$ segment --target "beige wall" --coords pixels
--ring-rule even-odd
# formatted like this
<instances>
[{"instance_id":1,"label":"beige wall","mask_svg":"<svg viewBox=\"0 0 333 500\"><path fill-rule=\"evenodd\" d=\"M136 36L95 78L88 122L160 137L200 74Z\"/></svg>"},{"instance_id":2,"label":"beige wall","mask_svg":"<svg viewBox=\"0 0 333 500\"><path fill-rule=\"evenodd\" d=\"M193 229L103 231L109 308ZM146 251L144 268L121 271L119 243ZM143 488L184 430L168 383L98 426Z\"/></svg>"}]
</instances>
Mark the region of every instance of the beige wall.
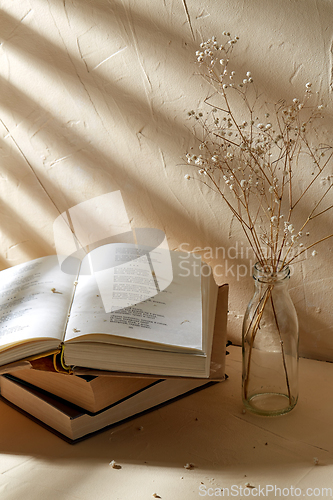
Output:
<instances>
[{"instance_id":1,"label":"beige wall","mask_svg":"<svg viewBox=\"0 0 333 500\"><path fill-rule=\"evenodd\" d=\"M219 34L226 29L239 36L237 64L244 71L249 69L270 98L295 97L309 80L329 103L324 113L329 117L333 110L331 99L332 72L333 6L329 0L234 0L230 2L223 0L48 0L0 0L0 8L0 87L1 91L0 132L1 162L0 167L1 269L44 255L55 253L52 224L59 213L81 202L115 190L121 191L133 227L156 227L166 232L170 248L192 250L196 247L223 247L228 261L224 260L222 249L216 255L205 255L220 275L217 280L230 282L229 338L239 343L244 308L252 293L251 276L237 279L236 272L244 273L244 264L249 268L251 262L242 258L241 249L246 247L236 225L218 198L196 185L184 181L183 157L190 142L187 111L198 106L208 91L196 73L195 53L201 40ZM290 286L299 314L301 329L301 355L333 360L333 276L332 239L322 244L315 259L309 259L295 267ZM322 223L333 226L330 213ZM332 141L331 130L328 126L327 139ZM239 255L235 258L236 244Z\"/></svg>"}]
</instances>

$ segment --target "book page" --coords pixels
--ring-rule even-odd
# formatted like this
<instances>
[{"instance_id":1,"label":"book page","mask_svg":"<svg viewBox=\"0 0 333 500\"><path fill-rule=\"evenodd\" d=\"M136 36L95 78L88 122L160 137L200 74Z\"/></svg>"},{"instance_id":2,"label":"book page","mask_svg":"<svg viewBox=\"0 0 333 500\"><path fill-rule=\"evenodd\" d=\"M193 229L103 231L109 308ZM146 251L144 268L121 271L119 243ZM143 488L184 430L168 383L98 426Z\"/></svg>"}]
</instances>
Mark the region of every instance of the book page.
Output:
<instances>
[{"instance_id":1,"label":"book page","mask_svg":"<svg viewBox=\"0 0 333 500\"><path fill-rule=\"evenodd\" d=\"M41 258L1 271L0 288L0 350L5 349L13 343L22 342L32 339L53 338L62 340L72 297L76 277L66 274L60 270L57 255Z\"/></svg>"},{"instance_id":2,"label":"book page","mask_svg":"<svg viewBox=\"0 0 333 500\"><path fill-rule=\"evenodd\" d=\"M108 249L109 269L105 270L105 261L98 260L99 268L95 266L93 255L91 260L92 270L96 270L95 274L80 274L64 341L80 341L84 335L85 340L107 342L138 347L173 350L185 349L201 351L203 346L202 331L202 315L200 261L197 256L186 256L186 265L183 265L184 254L177 252L170 252L166 255L166 250L156 249L148 254L144 252L138 253L135 245L114 244L104 246ZM84 261L81 269L86 270ZM167 258L171 264L168 270ZM197 272L192 272L195 265ZM102 273L105 279L100 279ZM162 287L169 282L169 286Z\"/></svg>"}]
</instances>

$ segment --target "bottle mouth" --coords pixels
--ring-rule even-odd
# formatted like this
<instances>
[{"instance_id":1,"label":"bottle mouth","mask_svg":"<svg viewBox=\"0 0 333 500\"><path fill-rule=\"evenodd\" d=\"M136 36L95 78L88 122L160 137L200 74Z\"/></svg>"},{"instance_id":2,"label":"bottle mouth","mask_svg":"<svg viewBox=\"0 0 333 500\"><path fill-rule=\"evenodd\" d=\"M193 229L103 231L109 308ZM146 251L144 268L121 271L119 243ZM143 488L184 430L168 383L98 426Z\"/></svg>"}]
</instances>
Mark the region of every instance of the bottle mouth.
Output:
<instances>
[{"instance_id":1,"label":"bottle mouth","mask_svg":"<svg viewBox=\"0 0 333 500\"><path fill-rule=\"evenodd\" d=\"M288 265L283 265L282 262L278 262L274 266L271 264L264 264L257 262L254 266L253 274L253 278L258 281L266 283L277 282L285 280L285 279L289 279L290 275L290 269Z\"/></svg>"}]
</instances>

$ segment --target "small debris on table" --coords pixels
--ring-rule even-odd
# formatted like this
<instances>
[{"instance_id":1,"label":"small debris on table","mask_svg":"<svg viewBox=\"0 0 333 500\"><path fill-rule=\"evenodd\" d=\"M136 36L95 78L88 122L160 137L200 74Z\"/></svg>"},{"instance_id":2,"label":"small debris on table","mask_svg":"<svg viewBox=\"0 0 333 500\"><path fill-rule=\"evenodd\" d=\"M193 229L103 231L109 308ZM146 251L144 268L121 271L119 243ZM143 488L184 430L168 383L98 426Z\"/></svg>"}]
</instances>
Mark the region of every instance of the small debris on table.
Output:
<instances>
[{"instance_id":1,"label":"small debris on table","mask_svg":"<svg viewBox=\"0 0 333 500\"><path fill-rule=\"evenodd\" d=\"M184 465L184 468L190 470L194 468L196 466L192 463L188 463Z\"/></svg>"},{"instance_id":2,"label":"small debris on table","mask_svg":"<svg viewBox=\"0 0 333 500\"><path fill-rule=\"evenodd\" d=\"M108 464L112 467L110 468L117 469L121 469L122 467L120 465L116 464L115 460L113 460Z\"/></svg>"}]
</instances>

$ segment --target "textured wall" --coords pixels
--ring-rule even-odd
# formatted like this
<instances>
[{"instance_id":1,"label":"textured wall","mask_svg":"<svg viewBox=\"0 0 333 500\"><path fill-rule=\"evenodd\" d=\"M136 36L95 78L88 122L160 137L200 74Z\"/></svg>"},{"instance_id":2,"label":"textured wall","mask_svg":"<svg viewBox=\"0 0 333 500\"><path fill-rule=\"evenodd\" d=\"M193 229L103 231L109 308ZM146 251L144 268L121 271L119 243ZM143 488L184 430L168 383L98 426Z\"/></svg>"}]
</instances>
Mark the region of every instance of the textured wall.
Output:
<instances>
[{"instance_id":1,"label":"textured wall","mask_svg":"<svg viewBox=\"0 0 333 500\"><path fill-rule=\"evenodd\" d=\"M236 279L237 265L252 265L245 257L246 246L235 222L217 197L197 185L184 181L184 155L191 140L187 112L200 104L208 91L196 72L195 53L201 41L226 29L240 36L236 63L243 72L249 69L271 100L297 95L309 80L330 104L325 110L328 122L333 110L331 102L332 73L333 5L329 0L238 0L228 1L202 0L0 0L0 98L1 102L0 119L1 162L0 166L1 268L55 252L52 225L58 214L81 202L120 189L133 227L156 227L165 231L170 247L192 250L196 247L223 247L228 263L223 257L223 251L203 253L216 269L219 281L231 283L229 337L239 343L242 314L252 291L251 276ZM303 355L333 360L332 293L333 275L332 240L321 244L316 258L307 260L296 267L290 286L299 314L301 329L301 351ZM332 225L332 214L327 213L322 223L326 227ZM328 124L327 141L332 139ZM322 181L332 182L333 177Z\"/></svg>"}]
</instances>

